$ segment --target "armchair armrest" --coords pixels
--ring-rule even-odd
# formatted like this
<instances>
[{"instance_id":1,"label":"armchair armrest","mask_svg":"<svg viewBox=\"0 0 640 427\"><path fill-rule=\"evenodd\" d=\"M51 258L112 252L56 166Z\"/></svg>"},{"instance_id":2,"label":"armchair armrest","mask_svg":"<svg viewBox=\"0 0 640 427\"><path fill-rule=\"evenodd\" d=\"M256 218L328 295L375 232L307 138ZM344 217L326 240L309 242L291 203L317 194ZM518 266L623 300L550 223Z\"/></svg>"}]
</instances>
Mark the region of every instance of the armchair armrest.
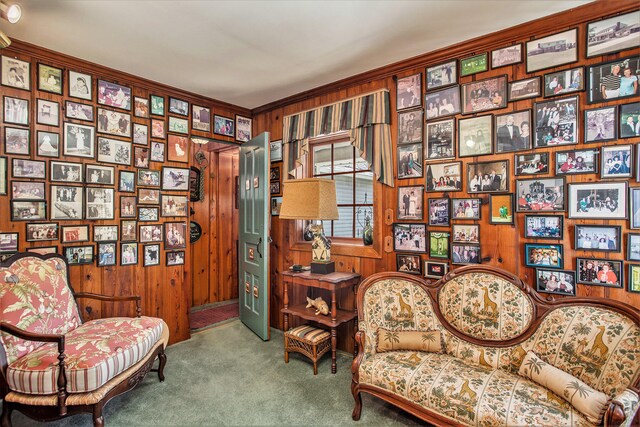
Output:
<instances>
[{"instance_id":1,"label":"armchair armrest","mask_svg":"<svg viewBox=\"0 0 640 427\"><path fill-rule=\"evenodd\" d=\"M141 298L139 295L123 296L110 296L99 294L84 292L78 292L73 294L75 298L86 298L98 300L103 301L118 302L127 301L135 301L136 309L136 317L141 317L142 313L140 304Z\"/></svg>"}]
</instances>

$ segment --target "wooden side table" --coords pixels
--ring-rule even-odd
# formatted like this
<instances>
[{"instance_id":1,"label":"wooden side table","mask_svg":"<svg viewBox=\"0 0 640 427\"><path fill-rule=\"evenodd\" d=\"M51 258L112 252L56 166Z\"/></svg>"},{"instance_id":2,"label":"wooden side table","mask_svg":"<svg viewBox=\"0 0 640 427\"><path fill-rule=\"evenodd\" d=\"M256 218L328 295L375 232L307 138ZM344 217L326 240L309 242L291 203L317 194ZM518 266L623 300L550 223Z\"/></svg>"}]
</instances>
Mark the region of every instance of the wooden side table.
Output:
<instances>
[{"instance_id":1,"label":"wooden side table","mask_svg":"<svg viewBox=\"0 0 640 427\"><path fill-rule=\"evenodd\" d=\"M284 315L284 326L285 332L289 330L289 315L297 316L306 320L314 321L331 328L331 341L332 363L331 371L334 375L337 371L336 357L337 339L337 328L340 324L345 323L357 318L357 308L354 303L354 311L341 309L337 307L336 295L338 290L352 287L355 296L360 279L360 275L355 273L337 272L324 275L312 273L308 271L298 273L290 271L286 271L282 273L284 285L284 307L281 311ZM288 286L302 286L327 290L331 292L330 311L330 316L315 315L315 308L306 308L306 301L302 304L289 305ZM354 335L357 330L357 322L354 324Z\"/></svg>"}]
</instances>

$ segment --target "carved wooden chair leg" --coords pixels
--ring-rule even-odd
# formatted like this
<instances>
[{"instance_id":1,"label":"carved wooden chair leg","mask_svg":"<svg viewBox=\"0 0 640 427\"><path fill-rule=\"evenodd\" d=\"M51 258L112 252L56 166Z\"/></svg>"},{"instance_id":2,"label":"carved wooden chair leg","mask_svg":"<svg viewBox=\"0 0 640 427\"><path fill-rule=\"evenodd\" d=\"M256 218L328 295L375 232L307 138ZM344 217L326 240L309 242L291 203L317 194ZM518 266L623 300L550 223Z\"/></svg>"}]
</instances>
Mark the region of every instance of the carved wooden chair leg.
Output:
<instances>
[{"instance_id":1,"label":"carved wooden chair leg","mask_svg":"<svg viewBox=\"0 0 640 427\"><path fill-rule=\"evenodd\" d=\"M362 401L361 392L357 391L355 387L352 387L352 393L355 401L355 405L352 414L352 418L355 422L359 420L361 416L362 406Z\"/></svg>"},{"instance_id":2,"label":"carved wooden chair leg","mask_svg":"<svg viewBox=\"0 0 640 427\"><path fill-rule=\"evenodd\" d=\"M93 406L93 419L94 427L104 427L104 418L102 412L103 407L102 402L101 402Z\"/></svg>"},{"instance_id":3,"label":"carved wooden chair leg","mask_svg":"<svg viewBox=\"0 0 640 427\"><path fill-rule=\"evenodd\" d=\"M0 425L3 427L11 427L12 425L11 420L11 416L13 409L8 402L7 402L3 400L2 410L2 414L0 420Z\"/></svg>"},{"instance_id":4,"label":"carved wooden chair leg","mask_svg":"<svg viewBox=\"0 0 640 427\"><path fill-rule=\"evenodd\" d=\"M165 378L164 375L164 368L166 364L166 360L167 360L164 350L162 350L162 352L158 355L159 361L158 373L159 381L163 382Z\"/></svg>"}]
</instances>

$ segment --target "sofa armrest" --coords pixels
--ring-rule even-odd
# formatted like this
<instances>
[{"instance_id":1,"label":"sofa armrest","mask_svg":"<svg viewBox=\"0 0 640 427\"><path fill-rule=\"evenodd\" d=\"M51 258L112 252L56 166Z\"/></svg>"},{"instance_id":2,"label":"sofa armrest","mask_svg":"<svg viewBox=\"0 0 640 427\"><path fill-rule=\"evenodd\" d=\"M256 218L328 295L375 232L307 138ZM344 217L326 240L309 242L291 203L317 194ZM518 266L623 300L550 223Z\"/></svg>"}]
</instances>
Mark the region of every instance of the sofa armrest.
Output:
<instances>
[{"instance_id":1,"label":"sofa armrest","mask_svg":"<svg viewBox=\"0 0 640 427\"><path fill-rule=\"evenodd\" d=\"M78 292L74 294L74 298L86 298L98 300L103 301L118 302L127 301L135 301L136 309L136 317L141 317L142 313L140 304L141 298L139 295L125 296L110 296L92 293L84 292Z\"/></svg>"},{"instance_id":2,"label":"sofa armrest","mask_svg":"<svg viewBox=\"0 0 640 427\"><path fill-rule=\"evenodd\" d=\"M640 398L637 392L632 389L626 389L614 397L610 406L604 416L605 426L609 427L610 426L630 426L637 411Z\"/></svg>"}]
</instances>

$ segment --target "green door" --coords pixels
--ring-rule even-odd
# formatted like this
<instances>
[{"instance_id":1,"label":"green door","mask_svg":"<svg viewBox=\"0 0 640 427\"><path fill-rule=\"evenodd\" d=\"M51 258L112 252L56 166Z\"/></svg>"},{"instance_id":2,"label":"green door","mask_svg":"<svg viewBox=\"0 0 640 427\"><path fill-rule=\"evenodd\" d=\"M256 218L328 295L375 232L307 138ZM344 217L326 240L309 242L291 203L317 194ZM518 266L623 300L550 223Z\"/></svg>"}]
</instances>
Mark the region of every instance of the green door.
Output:
<instances>
[{"instance_id":1,"label":"green door","mask_svg":"<svg viewBox=\"0 0 640 427\"><path fill-rule=\"evenodd\" d=\"M270 340L269 320L268 253L269 200L268 159L269 134L265 132L248 142L241 145L240 152L240 170L239 183L240 189L239 218L239 292L240 320L263 340Z\"/></svg>"}]
</instances>

